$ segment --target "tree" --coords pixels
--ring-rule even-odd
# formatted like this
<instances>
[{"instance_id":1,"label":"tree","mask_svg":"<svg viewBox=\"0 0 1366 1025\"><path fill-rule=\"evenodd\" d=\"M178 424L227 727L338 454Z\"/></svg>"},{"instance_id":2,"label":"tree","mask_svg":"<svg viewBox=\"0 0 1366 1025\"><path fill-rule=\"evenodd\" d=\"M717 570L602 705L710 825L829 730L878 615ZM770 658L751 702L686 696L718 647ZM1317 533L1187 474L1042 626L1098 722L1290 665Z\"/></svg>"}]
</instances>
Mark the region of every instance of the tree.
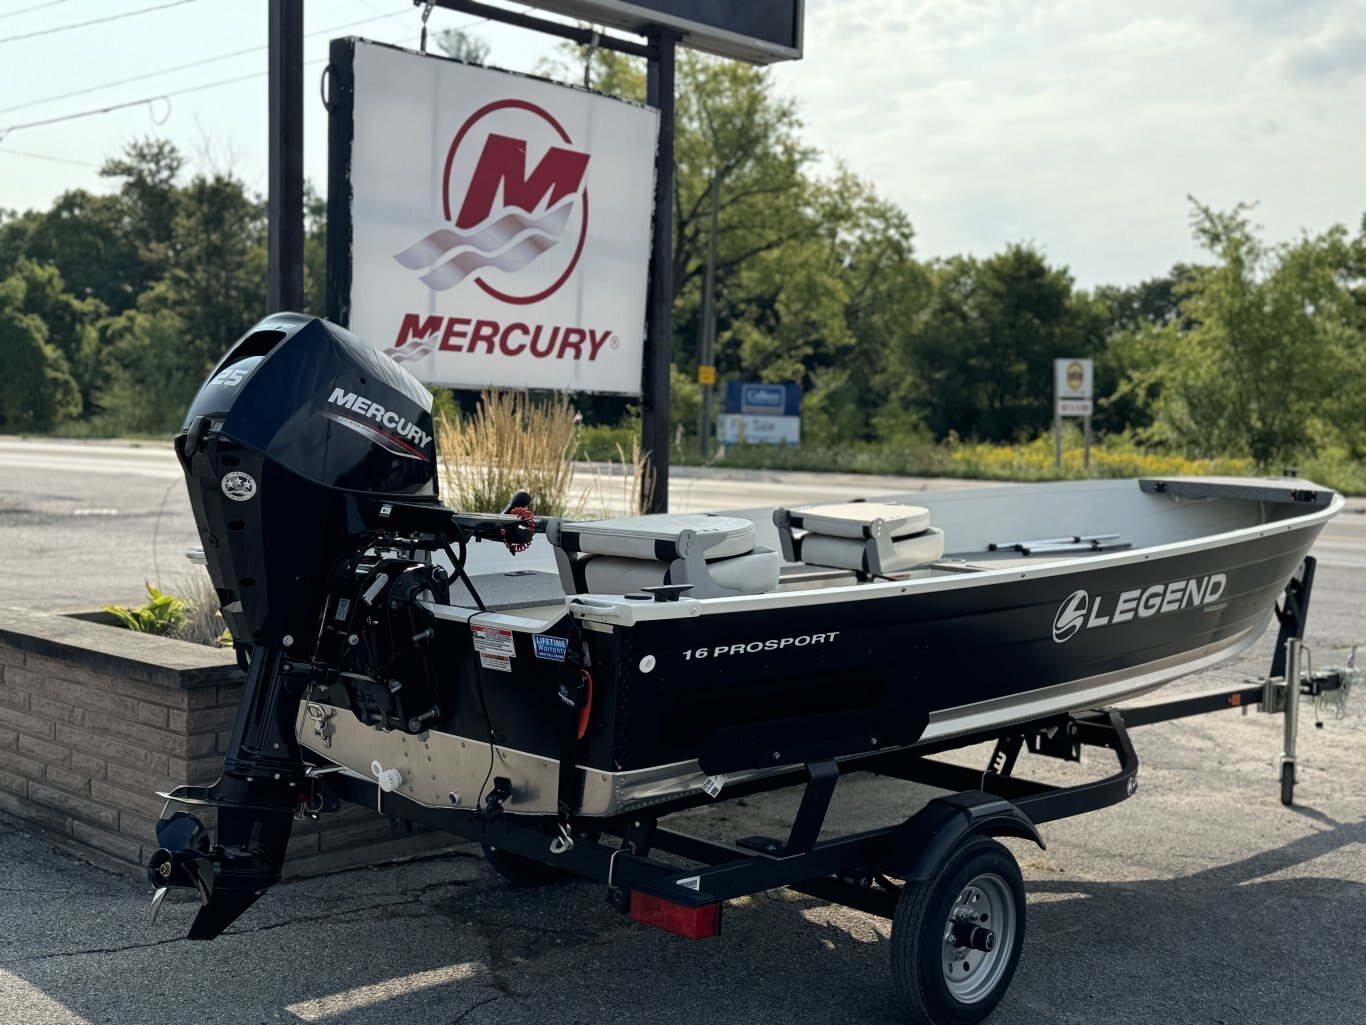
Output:
<instances>
[{"instance_id":1,"label":"tree","mask_svg":"<svg viewBox=\"0 0 1366 1025\"><path fill-rule=\"evenodd\" d=\"M64 192L33 227L22 254L35 261L56 266L70 291L79 297L97 299L112 311L120 311L134 305L140 292L141 262L136 242L127 234L123 201L117 196L100 196L79 189Z\"/></svg>"},{"instance_id":2,"label":"tree","mask_svg":"<svg viewBox=\"0 0 1366 1025\"><path fill-rule=\"evenodd\" d=\"M23 257L28 245L29 239L43 215L35 211L28 211L21 215L12 210L0 209L0 281L9 276Z\"/></svg>"},{"instance_id":3,"label":"tree","mask_svg":"<svg viewBox=\"0 0 1366 1025\"><path fill-rule=\"evenodd\" d=\"M185 345L186 327L175 312L164 308L151 310L130 309L102 325L107 339L106 379L97 399L104 412L106 426L116 433L161 434L173 432L181 425L187 407L204 378L206 370L201 355Z\"/></svg>"},{"instance_id":4,"label":"tree","mask_svg":"<svg viewBox=\"0 0 1366 1025\"><path fill-rule=\"evenodd\" d=\"M927 426L940 439L952 433L981 440L1008 441L1046 431L1052 422L1053 360L1059 357L1093 355L1103 339L1103 314L1086 297L1074 294L1072 279L1064 268L1051 268L1036 250L1026 245L1014 245L982 262L970 257L954 257L932 268L933 291L927 307L907 340L896 364L908 373L910 392L898 397L903 403L918 402L924 410Z\"/></svg>"},{"instance_id":5,"label":"tree","mask_svg":"<svg viewBox=\"0 0 1366 1025\"><path fill-rule=\"evenodd\" d=\"M115 430L151 433L176 429L202 380L228 347L264 313L266 300L265 210L263 202L247 193L241 181L227 174L198 175L177 192L174 215L163 249L168 268L163 277L139 296L137 306L104 323L109 380L97 398Z\"/></svg>"},{"instance_id":6,"label":"tree","mask_svg":"<svg viewBox=\"0 0 1366 1025\"><path fill-rule=\"evenodd\" d=\"M458 29L448 28L440 31L436 37L436 44L447 56L466 63L482 66L486 64L490 53L490 45L486 40Z\"/></svg>"},{"instance_id":7,"label":"tree","mask_svg":"<svg viewBox=\"0 0 1366 1025\"><path fill-rule=\"evenodd\" d=\"M163 278L143 295L138 307L145 312L168 311L176 315L184 329L181 345L198 359L204 373L221 357L231 343L264 314L266 303L266 219L264 202L248 194L242 182L229 174L198 175L180 191L167 249L168 269Z\"/></svg>"},{"instance_id":8,"label":"tree","mask_svg":"<svg viewBox=\"0 0 1366 1025\"><path fill-rule=\"evenodd\" d=\"M137 250L138 262L127 270L132 276L130 284L138 295L166 272L169 255L166 242L171 236L178 208L179 197L176 182L186 161L171 141L147 138L129 143L120 156L106 161L98 172L103 177L119 180L124 234Z\"/></svg>"},{"instance_id":9,"label":"tree","mask_svg":"<svg viewBox=\"0 0 1366 1025\"><path fill-rule=\"evenodd\" d=\"M91 411L94 394L102 376L97 324L108 314L104 304L93 298L81 299L69 293L56 266L40 264L25 258L18 261L13 276L24 285L18 309L37 318L44 326L44 339L62 355L62 369L71 375L78 387L84 411Z\"/></svg>"},{"instance_id":10,"label":"tree","mask_svg":"<svg viewBox=\"0 0 1366 1025\"><path fill-rule=\"evenodd\" d=\"M807 437L868 436L879 404L871 382L881 368L889 330L907 316L906 297L923 294L924 274L911 258L911 226L903 213L842 167L827 179L811 173L816 151L803 140L795 103L777 95L767 71L686 51L678 56L673 209L674 361L691 380L698 364L703 282L712 232L711 199L714 182L717 196L715 303L718 372L723 379L795 380L804 386ZM637 61L609 51L595 51L590 64L594 89L638 102L645 98L645 78ZM573 81L582 73L568 57L578 51L569 46L564 59L539 70ZM595 413L603 402L584 404Z\"/></svg>"},{"instance_id":11,"label":"tree","mask_svg":"<svg viewBox=\"0 0 1366 1025\"><path fill-rule=\"evenodd\" d=\"M0 366L5 370L0 376L0 415L6 428L13 431L48 431L54 426L79 414L81 410L80 393L66 366L66 362L60 351L48 343L46 327L39 316L23 311L27 283L16 273L0 283Z\"/></svg>"},{"instance_id":12,"label":"tree","mask_svg":"<svg viewBox=\"0 0 1366 1025\"><path fill-rule=\"evenodd\" d=\"M1155 436L1199 454L1239 454L1249 456L1262 468L1277 470L1309 451L1317 438L1343 439L1359 449L1362 437L1358 404L1366 394L1366 339L1361 326L1362 265L1358 247L1340 226L1289 245L1264 246L1249 221L1250 206L1241 205L1226 213L1193 202L1192 227L1197 238L1217 262L1197 269L1182 287L1181 315L1191 326L1169 325L1161 331L1160 395L1155 404Z\"/></svg>"}]
</instances>

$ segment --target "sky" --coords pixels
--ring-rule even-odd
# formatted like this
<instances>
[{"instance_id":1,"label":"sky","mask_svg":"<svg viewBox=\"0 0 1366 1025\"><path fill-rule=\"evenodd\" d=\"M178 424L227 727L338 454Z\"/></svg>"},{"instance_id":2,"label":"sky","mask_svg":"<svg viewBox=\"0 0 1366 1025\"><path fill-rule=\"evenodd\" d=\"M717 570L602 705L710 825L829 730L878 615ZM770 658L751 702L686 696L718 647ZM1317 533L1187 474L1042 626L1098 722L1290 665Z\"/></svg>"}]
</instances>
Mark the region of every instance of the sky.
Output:
<instances>
[{"instance_id":1,"label":"sky","mask_svg":"<svg viewBox=\"0 0 1366 1025\"><path fill-rule=\"evenodd\" d=\"M773 67L776 89L797 102L809 141L865 178L910 215L921 258L992 254L1013 243L1031 243L1084 286L1137 283L1199 256L1189 229L1190 198L1220 209L1251 201L1267 241L1286 241L1342 223L1355 230L1366 213L1366 0L977 0L806 0L805 58ZM133 139L168 137L188 155L192 169L230 168L263 195L267 178L267 0L0 0L0 209L44 209L66 189L109 190L97 167ZM326 121L318 90L329 38L351 34L417 48L421 12L407 0L305 0L306 174L322 189L326 180ZM430 28L459 27L489 42L493 65L529 72L555 45L544 36L436 9ZM47 126L14 126L144 99L151 102ZM118 20L49 32L99 17Z\"/></svg>"}]
</instances>

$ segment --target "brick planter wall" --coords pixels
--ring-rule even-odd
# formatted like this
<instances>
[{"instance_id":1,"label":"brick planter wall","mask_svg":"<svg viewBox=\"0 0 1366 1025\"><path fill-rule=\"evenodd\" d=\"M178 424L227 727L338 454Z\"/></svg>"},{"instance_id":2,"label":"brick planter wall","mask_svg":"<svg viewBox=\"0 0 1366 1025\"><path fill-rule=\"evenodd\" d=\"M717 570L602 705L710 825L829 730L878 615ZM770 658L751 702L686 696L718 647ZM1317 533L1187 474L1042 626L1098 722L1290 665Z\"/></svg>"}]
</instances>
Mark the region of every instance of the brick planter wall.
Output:
<instances>
[{"instance_id":1,"label":"brick planter wall","mask_svg":"<svg viewBox=\"0 0 1366 1025\"><path fill-rule=\"evenodd\" d=\"M231 652L145 635L71 617L0 609L0 811L15 817L36 834L112 869L139 873L155 847L155 823L165 803L155 794L183 784L210 784L219 777L243 682ZM299 875L388 859L455 845L452 837L412 830L409 825L348 804L341 812L295 823L285 874Z\"/></svg>"}]
</instances>

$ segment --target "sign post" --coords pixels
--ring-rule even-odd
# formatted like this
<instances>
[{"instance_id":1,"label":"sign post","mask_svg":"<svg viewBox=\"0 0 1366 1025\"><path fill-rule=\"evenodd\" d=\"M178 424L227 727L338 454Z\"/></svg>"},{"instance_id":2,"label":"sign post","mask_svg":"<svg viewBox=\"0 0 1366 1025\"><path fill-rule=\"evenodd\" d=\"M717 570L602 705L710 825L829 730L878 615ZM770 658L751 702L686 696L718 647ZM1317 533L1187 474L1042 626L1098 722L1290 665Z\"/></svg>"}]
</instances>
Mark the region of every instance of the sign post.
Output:
<instances>
[{"instance_id":1,"label":"sign post","mask_svg":"<svg viewBox=\"0 0 1366 1025\"><path fill-rule=\"evenodd\" d=\"M1084 417L1084 467L1089 469L1089 458L1091 439L1091 420L1093 409L1093 360L1062 358L1054 360L1054 401L1055 467L1062 468L1062 449L1061 426L1063 417Z\"/></svg>"},{"instance_id":2,"label":"sign post","mask_svg":"<svg viewBox=\"0 0 1366 1025\"><path fill-rule=\"evenodd\" d=\"M281 0L269 6L268 41L269 79L268 116L269 138L268 194L268 312L297 311L303 308L304 198L303 163L304 139L303 84L303 0Z\"/></svg>"}]
</instances>

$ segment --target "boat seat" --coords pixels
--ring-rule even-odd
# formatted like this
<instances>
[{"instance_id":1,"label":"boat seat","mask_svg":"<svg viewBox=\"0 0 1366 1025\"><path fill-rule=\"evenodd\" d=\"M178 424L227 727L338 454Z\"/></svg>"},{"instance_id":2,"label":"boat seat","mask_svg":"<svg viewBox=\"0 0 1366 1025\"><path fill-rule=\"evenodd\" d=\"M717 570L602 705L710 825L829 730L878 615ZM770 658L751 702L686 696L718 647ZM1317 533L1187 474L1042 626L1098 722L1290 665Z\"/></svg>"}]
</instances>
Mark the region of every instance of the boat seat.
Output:
<instances>
[{"instance_id":1,"label":"boat seat","mask_svg":"<svg viewBox=\"0 0 1366 1025\"><path fill-rule=\"evenodd\" d=\"M754 523L743 518L695 514L663 514L581 522L549 520L545 532L553 547L562 584L567 594L621 594L661 585L687 585L686 598L706 598L762 593L776 588L782 560L776 551L754 545Z\"/></svg>"},{"instance_id":2,"label":"boat seat","mask_svg":"<svg viewBox=\"0 0 1366 1025\"><path fill-rule=\"evenodd\" d=\"M774 517L788 559L806 564L851 570L869 577L883 577L908 573L920 566L940 560L944 551L944 532L930 525L930 512L923 507L882 502L849 502L775 511Z\"/></svg>"}]
</instances>

